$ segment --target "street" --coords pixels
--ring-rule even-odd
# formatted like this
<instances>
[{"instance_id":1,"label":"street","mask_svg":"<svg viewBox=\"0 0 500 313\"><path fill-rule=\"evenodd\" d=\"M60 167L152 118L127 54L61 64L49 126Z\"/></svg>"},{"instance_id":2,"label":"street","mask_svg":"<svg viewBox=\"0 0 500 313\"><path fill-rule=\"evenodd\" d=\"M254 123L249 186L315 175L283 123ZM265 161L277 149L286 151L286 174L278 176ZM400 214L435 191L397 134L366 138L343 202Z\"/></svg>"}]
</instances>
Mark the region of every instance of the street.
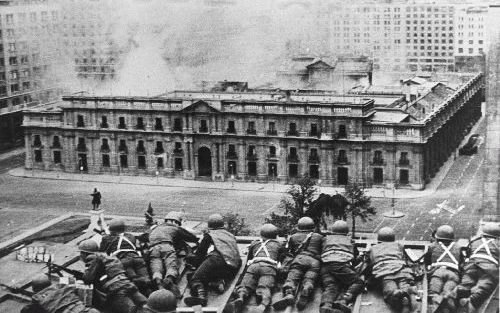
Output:
<instances>
[{"instance_id":1,"label":"street","mask_svg":"<svg viewBox=\"0 0 500 313\"><path fill-rule=\"evenodd\" d=\"M217 212L223 213L231 211L244 217L252 230L256 230L270 211L280 201L281 193L234 190L114 184L113 184L14 177L6 173L11 169L24 165L24 154L0 160L0 239L4 240L44 221L67 212L87 212L91 207L91 193L94 187L98 188L103 196L102 202L107 214L118 214L142 216L150 201L156 214L160 216L171 210L185 211L189 219L204 220L210 213ZM365 223L357 221L357 231L372 233L385 226L394 227L400 239L411 240L429 240L433 230L443 223L448 223L454 227L458 237L467 237L476 232L478 222L481 218L482 177L479 173L485 157L484 144L480 144L478 153L471 156L458 156L437 191L429 197L414 199L396 199L395 208L405 214L404 218L395 219L383 217L382 213L391 209L391 199L375 198L371 201L379 213L372 220ZM476 132L484 136L485 124L481 123Z\"/></svg>"}]
</instances>

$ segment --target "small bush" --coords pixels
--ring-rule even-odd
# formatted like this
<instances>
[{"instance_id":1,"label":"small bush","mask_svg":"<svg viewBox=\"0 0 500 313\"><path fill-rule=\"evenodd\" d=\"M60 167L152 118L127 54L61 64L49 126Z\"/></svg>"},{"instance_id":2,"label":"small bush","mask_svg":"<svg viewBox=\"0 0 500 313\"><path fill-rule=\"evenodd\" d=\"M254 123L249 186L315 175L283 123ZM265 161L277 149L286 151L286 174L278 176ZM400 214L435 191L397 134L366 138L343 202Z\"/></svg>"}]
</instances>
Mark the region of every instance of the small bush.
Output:
<instances>
[{"instance_id":1,"label":"small bush","mask_svg":"<svg viewBox=\"0 0 500 313\"><path fill-rule=\"evenodd\" d=\"M241 217L237 214L232 212L229 212L225 214L224 213L223 218L224 222L226 226L226 229L234 235L237 236L245 236L250 235L251 232L248 226L245 221L245 218Z\"/></svg>"}]
</instances>

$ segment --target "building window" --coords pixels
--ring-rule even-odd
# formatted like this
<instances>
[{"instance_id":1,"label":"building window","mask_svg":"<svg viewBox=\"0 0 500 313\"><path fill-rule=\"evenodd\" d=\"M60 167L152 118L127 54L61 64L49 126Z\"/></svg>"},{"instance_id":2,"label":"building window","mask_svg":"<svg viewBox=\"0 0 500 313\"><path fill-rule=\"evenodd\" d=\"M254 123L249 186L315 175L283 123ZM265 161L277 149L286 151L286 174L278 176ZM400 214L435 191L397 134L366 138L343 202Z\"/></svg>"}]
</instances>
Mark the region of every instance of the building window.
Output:
<instances>
[{"instance_id":1,"label":"building window","mask_svg":"<svg viewBox=\"0 0 500 313\"><path fill-rule=\"evenodd\" d=\"M138 168L141 169L145 169L146 167L146 156L144 155L139 155L138 158Z\"/></svg>"},{"instance_id":2,"label":"building window","mask_svg":"<svg viewBox=\"0 0 500 313\"><path fill-rule=\"evenodd\" d=\"M143 119L142 117L138 117L137 120L137 122L136 129L140 130L144 130L145 129L145 125L144 124Z\"/></svg>"},{"instance_id":3,"label":"building window","mask_svg":"<svg viewBox=\"0 0 500 313\"><path fill-rule=\"evenodd\" d=\"M164 159L160 157L161 158L157 158L157 167L158 169L162 169L164 166Z\"/></svg>"},{"instance_id":4,"label":"building window","mask_svg":"<svg viewBox=\"0 0 500 313\"><path fill-rule=\"evenodd\" d=\"M61 162L61 151L53 151L53 158L54 164L60 164Z\"/></svg>"},{"instance_id":5,"label":"building window","mask_svg":"<svg viewBox=\"0 0 500 313\"><path fill-rule=\"evenodd\" d=\"M85 138L79 137L78 139L77 150L80 151L86 151L87 149L86 150Z\"/></svg>"},{"instance_id":6,"label":"building window","mask_svg":"<svg viewBox=\"0 0 500 313\"><path fill-rule=\"evenodd\" d=\"M252 161L253 162L248 162L248 175L251 176L256 176L257 174L257 163Z\"/></svg>"},{"instance_id":7,"label":"building window","mask_svg":"<svg viewBox=\"0 0 500 313\"><path fill-rule=\"evenodd\" d=\"M400 165L409 165L408 152L401 152L399 162Z\"/></svg>"},{"instance_id":8,"label":"building window","mask_svg":"<svg viewBox=\"0 0 500 313\"><path fill-rule=\"evenodd\" d=\"M155 118L155 130L163 131L161 130L163 130L162 119L160 118Z\"/></svg>"},{"instance_id":9,"label":"building window","mask_svg":"<svg viewBox=\"0 0 500 313\"><path fill-rule=\"evenodd\" d=\"M290 147L289 151L288 160L289 162L293 162L297 163L299 162L298 158L297 149L296 147Z\"/></svg>"},{"instance_id":10,"label":"building window","mask_svg":"<svg viewBox=\"0 0 500 313\"><path fill-rule=\"evenodd\" d=\"M118 128L121 129L126 129L125 118L126 117L119 117L119 123Z\"/></svg>"},{"instance_id":11,"label":"building window","mask_svg":"<svg viewBox=\"0 0 500 313\"><path fill-rule=\"evenodd\" d=\"M207 120L203 119L199 121L201 122L200 123L199 132L204 133L208 132Z\"/></svg>"},{"instance_id":12,"label":"building window","mask_svg":"<svg viewBox=\"0 0 500 313\"><path fill-rule=\"evenodd\" d=\"M182 122L181 118L175 118L174 121L174 127L173 131L181 132L182 130Z\"/></svg>"},{"instance_id":13,"label":"building window","mask_svg":"<svg viewBox=\"0 0 500 313\"><path fill-rule=\"evenodd\" d=\"M54 136L53 139L52 147L55 148L61 148L61 146L59 136Z\"/></svg>"},{"instance_id":14,"label":"building window","mask_svg":"<svg viewBox=\"0 0 500 313\"><path fill-rule=\"evenodd\" d=\"M247 159L251 159L253 160L257 159L256 148L254 145L249 145L248 148Z\"/></svg>"},{"instance_id":15,"label":"building window","mask_svg":"<svg viewBox=\"0 0 500 313\"><path fill-rule=\"evenodd\" d=\"M102 154L102 166L105 167L110 167L110 158L109 154Z\"/></svg>"},{"instance_id":16,"label":"building window","mask_svg":"<svg viewBox=\"0 0 500 313\"><path fill-rule=\"evenodd\" d=\"M276 147L271 145L270 147L269 145L269 156L267 157L272 157L272 158L276 157Z\"/></svg>"},{"instance_id":17,"label":"building window","mask_svg":"<svg viewBox=\"0 0 500 313\"><path fill-rule=\"evenodd\" d=\"M108 143L108 139L104 138L102 139L101 150L103 152L109 152L110 150L109 144Z\"/></svg>"},{"instance_id":18,"label":"building window","mask_svg":"<svg viewBox=\"0 0 500 313\"><path fill-rule=\"evenodd\" d=\"M146 152L145 146L144 145L144 141L139 139L138 144L136 149L137 153L141 153L145 154Z\"/></svg>"},{"instance_id":19,"label":"building window","mask_svg":"<svg viewBox=\"0 0 500 313\"><path fill-rule=\"evenodd\" d=\"M347 138L346 125L342 124L340 126L339 124L338 131L338 138Z\"/></svg>"},{"instance_id":20,"label":"building window","mask_svg":"<svg viewBox=\"0 0 500 313\"><path fill-rule=\"evenodd\" d=\"M228 174L232 175L236 175L237 169L237 165L236 161L228 161Z\"/></svg>"},{"instance_id":21,"label":"building window","mask_svg":"<svg viewBox=\"0 0 500 313\"><path fill-rule=\"evenodd\" d=\"M348 168L342 167L338 167L337 170L337 183L340 185L345 185L347 184L349 179L348 172Z\"/></svg>"},{"instance_id":22,"label":"building window","mask_svg":"<svg viewBox=\"0 0 500 313\"><path fill-rule=\"evenodd\" d=\"M289 177L292 178L297 178L298 176L298 164L289 164Z\"/></svg>"},{"instance_id":23,"label":"building window","mask_svg":"<svg viewBox=\"0 0 500 313\"><path fill-rule=\"evenodd\" d=\"M374 168L373 171L373 180L374 184L382 184L383 182L383 169L381 168Z\"/></svg>"},{"instance_id":24,"label":"building window","mask_svg":"<svg viewBox=\"0 0 500 313\"><path fill-rule=\"evenodd\" d=\"M101 122L100 127L103 128L108 128L109 126L107 121L107 117L105 116L101 116Z\"/></svg>"},{"instance_id":25,"label":"building window","mask_svg":"<svg viewBox=\"0 0 500 313\"><path fill-rule=\"evenodd\" d=\"M273 122L269 122L269 126L267 132L268 135L277 135L277 132L274 120Z\"/></svg>"},{"instance_id":26,"label":"building window","mask_svg":"<svg viewBox=\"0 0 500 313\"><path fill-rule=\"evenodd\" d=\"M174 165L175 171L182 171L183 169L183 159L181 158L175 158Z\"/></svg>"},{"instance_id":27,"label":"building window","mask_svg":"<svg viewBox=\"0 0 500 313\"><path fill-rule=\"evenodd\" d=\"M42 156L42 151L40 150L34 150L35 160L35 162L41 162L43 161Z\"/></svg>"},{"instance_id":28,"label":"building window","mask_svg":"<svg viewBox=\"0 0 500 313\"><path fill-rule=\"evenodd\" d=\"M314 163L318 163L320 162L318 152L316 148L311 148L310 151L309 158L309 162Z\"/></svg>"},{"instance_id":29,"label":"building window","mask_svg":"<svg viewBox=\"0 0 500 313\"><path fill-rule=\"evenodd\" d=\"M41 147L42 145L40 135L34 135L34 139L33 146L36 147Z\"/></svg>"},{"instance_id":30,"label":"building window","mask_svg":"<svg viewBox=\"0 0 500 313\"><path fill-rule=\"evenodd\" d=\"M77 115L77 127L82 127L86 126L84 124L84 119L83 115Z\"/></svg>"},{"instance_id":31,"label":"building window","mask_svg":"<svg viewBox=\"0 0 500 313\"><path fill-rule=\"evenodd\" d=\"M318 179L319 177L319 166L317 164L313 164L309 166L309 177L311 178Z\"/></svg>"},{"instance_id":32,"label":"building window","mask_svg":"<svg viewBox=\"0 0 500 313\"><path fill-rule=\"evenodd\" d=\"M156 141L156 144L155 153L164 153L163 142L161 141Z\"/></svg>"},{"instance_id":33,"label":"building window","mask_svg":"<svg viewBox=\"0 0 500 313\"><path fill-rule=\"evenodd\" d=\"M120 167L125 168L129 167L128 166L128 159L127 155L123 154L121 154L120 157Z\"/></svg>"},{"instance_id":34,"label":"building window","mask_svg":"<svg viewBox=\"0 0 500 313\"><path fill-rule=\"evenodd\" d=\"M401 169L399 172L399 183L403 185L405 185L409 184L409 171L405 169Z\"/></svg>"},{"instance_id":35,"label":"building window","mask_svg":"<svg viewBox=\"0 0 500 313\"><path fill-rule=\"evenodd\" d=\"M175 142L174 151L174 153L180 154L178 153L183 153L182 147L182 143L180 142Z\"/></svg>"},{"instance_id":36,"label":"building window","mask_svg":"<svg viewBox=\"0 0 500 313\"><path fill-rule=\"evenodd\" d=\"M255 123L254 121L249 121L248 123L247 134L251 134L255 135L256 134Z\"/></svg>"},{"instance_id":37,"label":"building window","mask_svg":"<svg viewBox=\"0 0 500 313\"><path fill-rule=\"evenodd\" d=\"M310 130L309 135L313 137L318 137L319 135L318 128L316 123L312 123L310 126Z\"/></svg>"},{"instance_id":38,"label":"building window","mask_svg":"<svg viewBox=\"0 0 500 313\"><path fill-rule=\"evenodd\" d=\"M346 155L346 150L339 150L338 155L337 162L341 164L343 164L348 163L347 154Z\"/></svg>"},{"instance_id":39,"label":"building window","mask_svg":"<svg viewBox=\"0 0 500 313\"><path fill-rule=\"evenodd\" d=\"M228 147L227 158L229 158L233 159L237 158L237 154L236 152L235 145L231 144L229 144Z\"/></svg>"},{"instance_id":40,"label":"building window","mask_svg":"<svg viewBox=\"0 0 500 313\"><path fill-rule=\"evenodd\" d=\"M378 150L374 152L373 164L382 165L384 162L382 153L383 152Z\"/></svg>"},{"instance_id":41,"label":"building window","mask_svg":"<svg viewBox=\"0 0 500 313\"><path fill-rule=\"evenodd\" d=\"M289 130L287 134L289 136L299 136L297 129L296 123L289 123Z\"/></svg>"},{"instance_id":42,"label":"building window","mask_svg":"<svg viewBox=\"0 0 500 313\"><path fill-rule=\"evenodd\" d=\"M126 140L122 139L121 138L120 143L118 148L119 152L125 153L129 152L128 151L126 144Z\"/></svg>"},{"instance_id":43,"label":"building window","mask_svg":"<svg viewBox=\"0 0 500 313\"><path fill-rule=\"evenodd\" d=\"M276 179L277 175L277 163L269 163L268 166L268 175L272 177L274 179Z\"/></svg>"},{"instance_id":44,"label":"building window","mask_svg":"<svg viewBox=\"0 0 500 313\"><path fill-rule=\"evenodd\" d=\"M231 120L232 121L228 121L227 133L231 133L235 134L236 132L235 126L235 122Z\"/></svg>"}]
</instances>

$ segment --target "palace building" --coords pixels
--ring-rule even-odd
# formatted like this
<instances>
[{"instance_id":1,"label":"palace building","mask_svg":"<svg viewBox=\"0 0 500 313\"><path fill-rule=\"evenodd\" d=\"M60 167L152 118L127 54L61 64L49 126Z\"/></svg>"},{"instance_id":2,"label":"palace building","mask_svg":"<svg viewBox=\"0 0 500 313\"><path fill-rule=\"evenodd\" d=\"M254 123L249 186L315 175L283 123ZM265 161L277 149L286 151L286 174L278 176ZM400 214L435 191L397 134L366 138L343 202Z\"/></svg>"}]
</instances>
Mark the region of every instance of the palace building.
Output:
<instances>
[{"instance_id":1,"label":"palace building","mask_svg":"<svg viewBox=\"0 0 500 313\"><path fill-rule=\"evenodd\" d=\"M153 97L94 96L82 93L65 96L60 104L24 111L26 159L26 169L33 169L98 174L141 175L222 181L234 176L237 180L248 181L288 183L306 175L321 180L323 185L342 185L351 180L367 186L396 186L400 188L423 189L481 115L481 103L484 97L484 81L482 73L461 78L459 83L425 81L418 78L402 80L398 92L378 92L367 90L361 93L340 95L331 92L319 91L249 89L200 91L177 91Z\"/></svg>"}]
</instances>

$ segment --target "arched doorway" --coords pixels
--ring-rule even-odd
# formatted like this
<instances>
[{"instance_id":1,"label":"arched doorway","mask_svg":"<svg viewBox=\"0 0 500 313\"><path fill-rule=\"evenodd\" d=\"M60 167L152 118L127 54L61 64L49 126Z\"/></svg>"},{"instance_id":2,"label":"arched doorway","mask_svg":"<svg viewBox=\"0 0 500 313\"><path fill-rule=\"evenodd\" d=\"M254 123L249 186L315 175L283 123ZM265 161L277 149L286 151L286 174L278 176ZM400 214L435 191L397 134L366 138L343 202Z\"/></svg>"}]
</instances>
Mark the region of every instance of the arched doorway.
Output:
<instances>
[{"instance_id":1,"label":"arched doorway","mask_svg":"<svg viewBox=\"0 0 500 313\"><path fill-rule=\"evenodd\" d=\"M201 147L198 151L198 176L210 176L212 175L211 152L209 148L205 147Z\"/></svg>"}]
</instances>

